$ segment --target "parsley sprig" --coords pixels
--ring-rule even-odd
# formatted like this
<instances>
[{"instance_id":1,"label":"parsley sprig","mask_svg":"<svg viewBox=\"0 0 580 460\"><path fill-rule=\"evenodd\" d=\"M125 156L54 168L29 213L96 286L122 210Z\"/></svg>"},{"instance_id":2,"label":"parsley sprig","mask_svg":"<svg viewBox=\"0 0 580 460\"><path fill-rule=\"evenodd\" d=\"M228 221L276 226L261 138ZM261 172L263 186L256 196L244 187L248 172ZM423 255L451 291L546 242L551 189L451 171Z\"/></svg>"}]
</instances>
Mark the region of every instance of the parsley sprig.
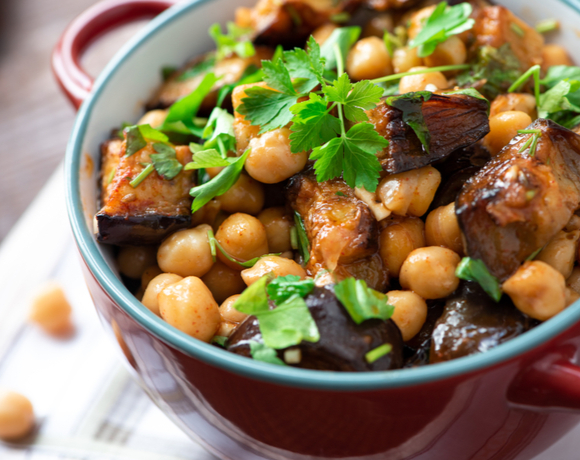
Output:
<instances>
[{"instance_id":1,"label":"parsley sprig","mask_svg":"<svg viewBox=\"0 0 580 460\"><path fill-rule=\"evenodd\" d=\"M355 323L360 324L364 321L370 319L378 319L387 320L392 316L395 307L389 304L387 295L379 292L368 287L364 280L357 280L353 278L348 278L335 285L334 291L336 296L346 309Z\"/></svg>"},{"instance_id":2,"label":"parsley sprig","mask_svg":"<svg viewBox=\"0 0 580 460\"><path fill-rule=\"evenodd\" d=\"M461 33L471 29L475 25L475 20L469 17L473 10L472 5L466 2L450 7L449 8L446 1L439 3L431 15L426 21L423 27L417 36L408 43L410 48L418 48L418 55L422 58L429 56L434 52L438 44L445 42L450 37Z\"/></svg>"},{"instance_id":3,"label":"parsley sprig","mask_svg":"<svg viewBox=\"0 0 580 460\"><path fill-rule=\"evenodd\" d=\"M478 259L473 259L469 257L465 257L461 261L456 270L456 276L460 279L477 282L489 296L497 302L500 302L503 292L499 280L491 274L483 261Z\"/></svg>"}]
</instances>

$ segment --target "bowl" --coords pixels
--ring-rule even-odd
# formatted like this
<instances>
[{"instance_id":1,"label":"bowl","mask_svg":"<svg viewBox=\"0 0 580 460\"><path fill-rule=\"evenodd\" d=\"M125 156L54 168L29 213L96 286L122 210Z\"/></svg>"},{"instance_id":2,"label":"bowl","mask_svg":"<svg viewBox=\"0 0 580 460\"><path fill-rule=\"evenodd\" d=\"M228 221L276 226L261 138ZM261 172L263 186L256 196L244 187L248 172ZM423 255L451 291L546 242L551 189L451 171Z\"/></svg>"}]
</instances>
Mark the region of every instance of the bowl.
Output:
<instances>
[{"instance_id":1,"label":"bowl","mask_svg":"<svg viewBox=\"0 0 580 460\"><path fill-rule=\"evenodd\" d=\"M62 88L76 106L82 102L67 150L65 166L68 211L87 283L103 326L117 343L130 372L152 399L178 426L220 458L239 459L458 459L528 459L540 454L580 421L580 370L577 366L580 342L580 302L529 332L486 353L419 368L362 374L313 371L275 366L244 358L195 340L165 323L140 304L119 280L110 249L96 243L93 234L93 216L96 211L99 144L108 138L111 128L139 118L144 102L161 82L160 69L165 66L177 66L213 46L207 34L208 25L232 19L234 7L252 4L253 0L195 0L178 3L156 17L112 59L94 84L78 64L80 54L95 36L113 26L144 15L154 15L171 6L170 2L146 0L115 0L99 3L74 21L65 32L54 53L53 66ZM559 18L564 29L553 38L566 44L576 61L580 63L580 36L575 28L580 22L580 3L576 0L544 1L506 0L500 2L533 24L542 17Z\"/></svg>"}]
</instances>

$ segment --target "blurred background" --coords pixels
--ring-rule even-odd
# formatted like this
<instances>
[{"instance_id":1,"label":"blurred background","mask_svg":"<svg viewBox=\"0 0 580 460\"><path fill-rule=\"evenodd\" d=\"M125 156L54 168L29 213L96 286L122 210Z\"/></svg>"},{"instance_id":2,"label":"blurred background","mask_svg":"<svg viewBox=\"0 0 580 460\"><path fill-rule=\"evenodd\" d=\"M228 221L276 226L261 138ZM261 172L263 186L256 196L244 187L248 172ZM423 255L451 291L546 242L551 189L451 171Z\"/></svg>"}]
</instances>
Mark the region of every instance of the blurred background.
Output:
<instances>
[{"instance_id":1,"label":"blurred background","mask_svg":"<svg viewBox=\"0 0 580 460\"><path fill-rule=\"evenodd\" d=\"M73 19L97 1L94 0L0 0L0 212L0 243L64 158L67 141L74 122L75 110L61 93L50 69L50 55L62 32ZM111 32L94 43L83 58L83 66L95 77L113 55L147 21L140 21Z\"/></svg>"}]
</instances>

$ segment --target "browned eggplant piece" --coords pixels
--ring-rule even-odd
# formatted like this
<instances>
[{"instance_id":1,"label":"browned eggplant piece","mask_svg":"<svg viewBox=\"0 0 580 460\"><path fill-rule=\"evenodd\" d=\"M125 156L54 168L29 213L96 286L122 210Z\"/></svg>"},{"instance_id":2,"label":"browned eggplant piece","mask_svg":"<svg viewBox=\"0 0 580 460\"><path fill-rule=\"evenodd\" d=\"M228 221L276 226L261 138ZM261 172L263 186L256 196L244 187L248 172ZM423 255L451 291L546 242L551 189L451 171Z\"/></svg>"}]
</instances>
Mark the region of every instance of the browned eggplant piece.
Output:
<instances>
[{"instance_id":1,"label":"browned eggplant piece","mask_svg":"<svg viewBox=\"0 0 580 460\"><path fill-rule=\"evenodd\" d=\"M498 49L507 44L519 62L521 71L527 71L531 66L542 64L542 50L544 43L544 39L542 35L503 6L488 6L477 11L473 32L475 39L472 46L472 50L477 50L483 47L490 47Z\"/></svg>"},{"instance_id":2,"label":"browned eggplant piece","mask_svg":"<svg viewBox=\"0 0 580 460\"><path fill-rule=\"evenodd\" d=\"M189 227L191 223L191 199L189 192L193 184L191 171L183 171L172 180L165 180L154 171L141 182L137 187L133 188L130 183L144 168L141 163L151 163L149 155L154 152L151 142L144 148L129 157L125 157L126 142L119 140L111 140L102 145L102 155L101 201L104 207L96 214L98 242L119 245L148 245L159 244L164 237L181 228ZM179 162L184 165L191 161L191 153L188 146L177 146L176 155Z\"/></svg>"},{"instance_id":3,"label":"browned eggplant piece","mask_svg":"<svg viewBox=\"0 0 580 460\"><path fill-rule=\"evenodd\" d=\"M366 112L376 131L389 141L389 145L377 155L384 170L391 174L400 173L425 166L448 157L454 151L468 146L483 138L489 132L488 105L485 100L464 95L443 95L433 94L429 100L422 102L421 110L430 135L429 153L427 152L412 129L403 120L403 111L390 106L383 102L373 109ZM411 104L421 103L412 100Z\"/></svg>"},{"instance_id":4,"label":"browned eggplant piece","mask_svg":"<svg viewBox=\"0 0 580 460\"><path fill-rule=\"evenodd\" d=\"M257 69L261 67L261 61L269 59L274 55L272 49L265 47L256 47L256 54L248 58L241 58L235 55L227 57L212 64L213 53L209 53L187 64L183 69L173 72L161 86L155 95L147 104L147 110L168 108L178 100L188 95L197 88L207 73L212 72L221 79L214 86L212 90L204 100L199 111L200 115L208 114L216 104L219 90L226 85L237 82L248 68L253 66ZM199 71L192 72L193 69L199 69Z\"/></svg>"},{"instance_id":5,"label":"browned eggplant piece","mask_svg":"<svg viewBox=\"0 0 580 460\"><path fill-rule=\"evenodd\" d=\"M287 194L288 201L293 209L302 217L311 248L310 259L306 267L309 274L314 275L322 269L334 271L338 280L351 276L363 279L373 288L381 290L386 287L388 277L380 259L373 257L378 249L378 224L367 205L356 197L353 190L343 180L339 179L319 183L311 169L290 178Z\"/></svg>"},{"instance_id":6,"label":"browned eggplant piece","mask_svg":"<svg viewBox=\"0 0 580 460\"><path fill-rule=\"evenodd\" d=\"M509 297L504 295L499 303L490 298L476 282L463 282L457 292L447 300L443 314L436 324L432 337L432 344L430 354L430 363L437 363L487 351L503 343L520 335L529 329L533 323L531 319L516 309Z\"/></svg>"},{"instance_id":7,"label":"browned eggplant piece","mask_svg":"<svg viewBox=\"0 0 580 460\"><path fill-rule=\"evenodd\" d=\"M479 143L477 143L467 148L459 150L450 155L443 163L436 165L437 169L441 174L442 180L434 199L431 205L430 210L455 202L464 184L482 168L491 158L489 151Z\"/></svg>"},{"instance_id":8,"label":"browned eggplant piece","mask_svg":"<svg viewBox=\"0 0 580 460\"><path fill-rule=\"evenodd\" d=\"M317 343L303 342L295 347L301 350L301 362L295 366L302 368L335 371L381 371L400 368L403 363L403 345L401 333L392 320L384 321L377 319L366 320L358 326L353 320L334 294L332 285L317 287L306 297L305 301L320 332L320 339ZM227 345L227 350L247 357L251 357L249 342L254 341L263 343L257 319L249 316L232 334ZM365 358L365 354L386 343L391 344L393 350L370 365ZM284 350L278 350L278 355L283 360Z\"/></svg>"},{"instance_id":9,"label":"browned eggplant piece","mask_svg":"<svg viewBox=\"0 0 580 460\"><path fill-rule=\"evenodd\" d=\"M365 0L365 3L368 7L378 11L382 11L398 9L408 9L413 7L420 3L421 0Z\"/></svg>"},{"instance_id":10,"label":"browned eggplant piece","mask_svg":"<svg viewBox=\"0 0 580 460\"><path fill-rule=\"evenodd\" d=\"M302 47L315 29L330 20L332 16L342 12L353 13L360 4L362 0L322 1L292 0L261 0L251 12L252 26L255 32L254 43L274 47L281 45L285 48Z\"/></svg>"},{"instance_id":11,"label":"browned eggplant piece","mask_svg":"<svg viewBox=\"0 0 580 460\"><path fill-rule=\"evenodd\" d=\"M433 332L437 322L443 313L445 305L445 299L437 299L435 300L427 300L428 309L427 318L419 333L409 341L405 342L404 352L405 358L404 368L415 367L429 364L429 359Z\"/></svg>"},{"instance_id":12,"label":"browned eggplant piece","mask_svg":"<svg viewBox=\"0 0 580 460\"><path fill-rule=\"evenodd\" d=\"M518 136L493 159L476 175L466 183L456 202L456 213L465 238L467 252L470 257L483 260L491 273L503 281L513 274L528 257L551 240L567 223L576 209L580 206L580 136L549 120L539 119L528 128L541 131L534 157L530 155L530 147L523 149L531 135Z\"/></svg>"}]
</instances>

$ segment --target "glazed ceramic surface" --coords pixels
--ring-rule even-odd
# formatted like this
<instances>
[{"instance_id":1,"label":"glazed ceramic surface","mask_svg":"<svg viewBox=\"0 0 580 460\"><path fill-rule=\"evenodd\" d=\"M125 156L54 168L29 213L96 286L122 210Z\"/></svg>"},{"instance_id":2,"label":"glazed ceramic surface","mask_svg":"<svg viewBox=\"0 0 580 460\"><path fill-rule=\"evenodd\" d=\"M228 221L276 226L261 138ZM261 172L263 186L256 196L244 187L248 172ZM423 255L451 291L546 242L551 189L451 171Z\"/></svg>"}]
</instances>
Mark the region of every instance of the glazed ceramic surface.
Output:
<instances>
[{"instance_id":1,"label":"glazed ceramic surface","mask_svg":"<svg viewBox=\"0 0 580 460\"><path fill-rule=\"evenodd\" d=\"M525 334L487 353L427 367L368 374L322 372L272 366L234 355L191 338L174 329L143 307L119 281L109 248L97 245L93 237L93 216L96 212L99 145L108 138L112 128L128 121L135 122L142 113L144 103L161 82L161 67L180 65L213 46L206 32L211 23L232 20L235 7L253 4L254 0L201 0L177 5L159 16L112 60L95 84L93 92L81 107L67 151L66 170L69 215L83 261L87 282L103 324L118 343L132 372L148 394L177 424L219 456L232 459L270 459L353 458L401 460L406 459L528 459L542 452L580 421L580 368L576 368L580 339L580 303L575 304L556 317ZM532 24L543 18L559 18L564 29L553 38L566 46L576 62L580 64L580 1L519 1L499 1Z\"/></svg>"}]
</instances>

